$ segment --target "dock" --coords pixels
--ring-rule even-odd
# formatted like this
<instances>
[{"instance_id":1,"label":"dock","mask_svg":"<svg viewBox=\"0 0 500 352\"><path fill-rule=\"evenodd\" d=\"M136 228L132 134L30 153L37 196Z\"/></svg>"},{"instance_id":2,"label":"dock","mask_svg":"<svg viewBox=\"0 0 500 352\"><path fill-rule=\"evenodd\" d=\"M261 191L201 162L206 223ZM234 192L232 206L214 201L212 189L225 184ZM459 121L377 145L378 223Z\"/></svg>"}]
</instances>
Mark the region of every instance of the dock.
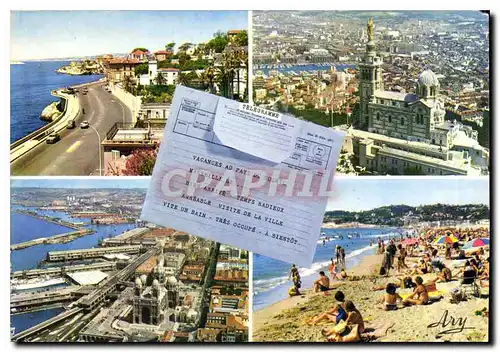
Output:
<instances>
[{"instance_id":1,"label":"dock","mask_svg":"<svg viewBox=\"0 0 500 352\"><path fill-rule=\"evenodd\" d=\"M97 258L102 257L107 254L125 253L134 254L138 254L143 246L140 245L131 245L127 246L107 247L92 248L88 249L67 250L63 251L51 251L47 253L47 261L50 262L64 261L77 260L81 260L93 258Z\"/></svg>"},{"instance_id":2,"label":"dock","mask_svg":"<svg viewBox=\"0 0 500 352\"><path fill-rule=\"evenodd\" d=\"M83 236L94 233L95 231L87 229L80 229L78 230L56 235L49 237L43 237L19 243L13 244L9 247L11 251L18 250L22 249L41 244L49 244L66 243Z\"/></svg>"},{"instance_id":3,"label":"dock","mask_svg":"<svg viewBox=\"0 0 500 352\"><path fill-rule=\"evenodd\" d=\"M11 279L24 278L32 278L42 276L53 276L62 275L63 273L87 271L92 270L111 271L116 269L116 264L111 262L97 262L99 263L82 264L40 269L36 269L17 271L11 273Z\"/></svg>"}]
</instances>

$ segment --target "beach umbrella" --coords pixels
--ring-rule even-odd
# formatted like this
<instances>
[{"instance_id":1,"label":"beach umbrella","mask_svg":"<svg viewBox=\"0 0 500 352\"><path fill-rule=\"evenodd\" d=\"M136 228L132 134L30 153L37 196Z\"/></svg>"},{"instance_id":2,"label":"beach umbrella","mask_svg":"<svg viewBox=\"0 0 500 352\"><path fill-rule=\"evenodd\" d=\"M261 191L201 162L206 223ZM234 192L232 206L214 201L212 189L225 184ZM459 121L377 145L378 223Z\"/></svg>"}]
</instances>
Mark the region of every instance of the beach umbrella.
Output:
<instances>
[{"instance_id":1,"label":"beach umbrella","mask_svg":"<svg viewBox=\"0 0 500 352\"><path fill-rule=\"evenodd\" d=\"M464 244L463 249L480 248L478 247L488 246L489 244L489 238L476 238Z\"/></svg>"},{"instance_id":2,"label":"beach umbrella","mask_svg":"<svg viewBox=\"0 0 500 352\"><path fill-rule=\"evenodd\" d=\"M414 244L419 242L420 241L416 238L408 238L410 239L406 239L401 242L401 244L406 245L414 245Z\"/></svg>"},{"instance_id":3,"label":"beach umbrella","mask_svg":"<svg viewBox=\"0 0 500 352\"><path fill-rule=\"evenodd\" d=\"M451 235L449 236L441 236L434 240L433 243L436 244L444 244L448 243L451 244L455 242L458 242L458 240L455 236Z\"/></svg>"}]
</instances>

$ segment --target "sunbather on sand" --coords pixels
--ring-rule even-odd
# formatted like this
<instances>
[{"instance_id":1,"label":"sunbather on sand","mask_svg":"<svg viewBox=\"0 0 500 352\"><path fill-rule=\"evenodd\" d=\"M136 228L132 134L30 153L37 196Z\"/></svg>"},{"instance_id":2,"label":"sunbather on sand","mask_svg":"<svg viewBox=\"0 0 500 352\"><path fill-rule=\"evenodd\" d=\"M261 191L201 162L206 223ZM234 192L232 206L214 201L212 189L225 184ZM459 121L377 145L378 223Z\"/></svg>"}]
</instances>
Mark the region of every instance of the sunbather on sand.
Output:
<instances>
[{"instance_id":1,"label":"sunbather on sand","mask_svg":"<svg viewBox=\"0 0 500 352\"><path fill-rule=\"evenodd\" d=\"M447 268L443 262L441 271L434 280L432 280L430 281L435 283L439 282L448 282L452 281L452 272L448 267Z\"/></svg>"},{"instance_id":2,"label":"sunbather on sand","mask_svg":"<svg viewBox=\"0 0 500 352\"><path fill-rule=\"evenodd\" d=\"M335 306L330 310L326 312L320 314L310 319L308 322L309 325L315 325L323 320L329 320L337 324L342 320L347 319L347 314L344 302L345 297L342 291L337 291L334 296L336 301Z\"/></svg>"},{"instance_id":3,"label":"sunbather on sand","mask_svg":"<svg viewBox=\"0 0 500 352\"><path fill-rule=\"evenodd\" d=\"M346 325L351 328L347 330L352 330L356 324L359 333L361 333L365 330L363 318L361 314L352 301L348 300L344 302L347 314ZM335 328L327 328L322 330L323 335L330 336L336 333ZM346 335L345 333L340 335Z\"/></svg>"},{"instance_id":4,"label":"sunbather on sand","mask_svg":"<svg viewBox=\"0 0 500 352\"><path fill-rule=\"evenodd\" d=\"M426 288L423 284L423 280L421 276L417 276L415 280L417 284L417 286L409 297L404 300L403 299L403 304L408 305L424 305L428 303L429 299L428 293Z\"/></svg>"},{"instance_id":5,"label":"sunbather on sand","mask_svg":"<svg viewBox=\"0 0 500 352\"><path fill-rule=\"evenodd\" d=\"M397 308L397 302L403 300L402 298L396 291L397 288L395 284L391 283L388 283L386 287L386 292L380 300L380 302L379 300L380 305L376 307L379 308L383 309L387 311L392 310L396 310Z\"/></svg>"},{"instance_id":6,"label":"sunbather on sand","mask_svg":"<svg viewBox=\"0 0 500 352\"><path fill-rule=\"evenodd\" d=\"M313 284L313 288L314 292L317 292L322 291L320 292L328 291L330 288L330 282L329 278L325 275L324 271L320 271L319 273L319 277Z\"/></svg>"}]
</instances>

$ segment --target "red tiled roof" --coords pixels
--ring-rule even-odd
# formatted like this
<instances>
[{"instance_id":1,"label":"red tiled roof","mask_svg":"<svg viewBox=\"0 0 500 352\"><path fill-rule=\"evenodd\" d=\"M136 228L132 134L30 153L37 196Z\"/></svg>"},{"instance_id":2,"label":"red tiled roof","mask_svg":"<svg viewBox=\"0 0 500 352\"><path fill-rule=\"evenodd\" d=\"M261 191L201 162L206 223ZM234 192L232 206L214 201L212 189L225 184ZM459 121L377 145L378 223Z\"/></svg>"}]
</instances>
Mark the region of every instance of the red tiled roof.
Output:
<instances>
[{"instance_id":1,"label":"red tiled roof","mask_svg":"<svg viewBox=\"0 0 500 352\"><path fill-rule=\"evenodd\" d=\"M148 53L146 52L148 51L136 50L130 53L132 54L139 55L144 54Z\"/></svg>"},{"instance_id":2,"label":"red tiled roof","mask_svg":"<svg viewBox=\"0 0 500 352\"><path fill-rule=\"evenodd\" d=\"M120 58L110 59L109 62L111 64L137 64L141 63L139 60L135 59Z\"/></svg>"},{"instance_id":3,"label":"red tiled roof","mask_svg":"<svg viewBox=\"0 0 500 352\"><path fill-rule=\"evenodd\" d=\"M174 68L161 68L159 69L158 70L158 71L171 72L178 72L181 70Z\"/></svg>"},{"instance_id":4,"label":"red tiled roof","mask_svg":"<svg viewBox=\"0 0 500 352\"><path fill-rule=\"evenodd\" d=\"M155 54L162 55L160 54L169 55L173 53L171 51L161 50L154 53Z\"/></svg>"}]
</instances>

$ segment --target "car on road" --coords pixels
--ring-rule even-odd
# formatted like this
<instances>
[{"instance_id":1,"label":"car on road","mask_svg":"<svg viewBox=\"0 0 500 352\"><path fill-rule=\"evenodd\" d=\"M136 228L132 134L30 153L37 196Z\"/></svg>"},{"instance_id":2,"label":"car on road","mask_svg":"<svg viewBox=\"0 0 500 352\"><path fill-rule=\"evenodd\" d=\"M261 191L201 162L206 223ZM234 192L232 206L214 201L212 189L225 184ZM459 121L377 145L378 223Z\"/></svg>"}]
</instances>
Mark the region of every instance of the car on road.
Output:
<instances>
[{"instance_id":1,"label":"car on road","mask_svg":"<svg viewBox=\"0 0 500 352\"><path fill-rule=\"evenodd\" d=\"M54 133L47 137L46 142L48 144L53 144L57 143L60 139L60 135L56 133Z\"/></svg>"},{"instance_id":2,"label":"car on road","mask_svg":"<svg viewBox=\"0 0 500 352\"><path fill-rule=\"evenodd\" d=\"M67 121L67 123L66 128L69 129L73 129L75 126L75 122L74 120L71 120Z\"/></svg>"},{"instance_id":3,"label":"car on road","mask_svg":"<svg viewBox=\"0 0 500 352\"><path fill-rule=\"evenodd\" d=\"M85 129L89 128L90 125L88 121L83 121L82 123L81 121L80 127L81 129Z\"/></svg>"}]
</instances>

